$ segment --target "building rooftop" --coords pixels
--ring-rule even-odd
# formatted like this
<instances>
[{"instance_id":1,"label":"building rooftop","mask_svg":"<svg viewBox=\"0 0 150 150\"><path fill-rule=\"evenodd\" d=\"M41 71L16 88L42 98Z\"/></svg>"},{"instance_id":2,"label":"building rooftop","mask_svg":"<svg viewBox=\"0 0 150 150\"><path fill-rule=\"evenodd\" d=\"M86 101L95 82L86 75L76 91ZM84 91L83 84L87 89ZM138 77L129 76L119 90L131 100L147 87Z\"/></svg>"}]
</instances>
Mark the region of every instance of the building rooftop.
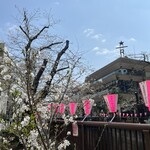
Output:
<instances>
[{"instance_id":1,"label":"building rooftop","mask_svg":"<svg viewBox=\"0 0 150 150\"><path fill-rule=\"evenodd\" d=\"M108 64L102 68L98 70L86 77L85 82L90 81L97 80L103 77L116 70L121 69L129 69L134 70L134 69L138 70L142 70L150 72L150 62L134 59L133 59L126 57L121 57Z\"/></svg>"}]
</instances>

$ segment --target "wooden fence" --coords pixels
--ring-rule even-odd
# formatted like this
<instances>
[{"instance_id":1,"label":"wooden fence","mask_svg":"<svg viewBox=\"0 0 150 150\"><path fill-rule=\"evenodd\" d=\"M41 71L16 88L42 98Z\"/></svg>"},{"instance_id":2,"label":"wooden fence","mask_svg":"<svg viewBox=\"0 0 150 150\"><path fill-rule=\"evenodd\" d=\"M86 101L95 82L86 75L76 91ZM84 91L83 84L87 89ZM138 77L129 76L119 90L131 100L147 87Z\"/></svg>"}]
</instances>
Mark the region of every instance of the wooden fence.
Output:
<instances>
[{"instance_id":1,"label":"wooden fence","mask_svg":"<svg viewBox=\"0 0 150 150\"><path fill-rule=\"evenodd\" d=\"M89 121L85 121L83 122L79 121L77 122L78 128L78 136L74 136L72 135L68 137L68 138L71 143L71 144L68 148L68 150L150 150L150 125L146 124L132 123L121 123L115 122L109 123L109 122ZM65 131L61 134L60 138L62 138L66 136L66 132L69 131L73 132L72 131L72 124L70 124Z\"/></svg>"}]
</instances>

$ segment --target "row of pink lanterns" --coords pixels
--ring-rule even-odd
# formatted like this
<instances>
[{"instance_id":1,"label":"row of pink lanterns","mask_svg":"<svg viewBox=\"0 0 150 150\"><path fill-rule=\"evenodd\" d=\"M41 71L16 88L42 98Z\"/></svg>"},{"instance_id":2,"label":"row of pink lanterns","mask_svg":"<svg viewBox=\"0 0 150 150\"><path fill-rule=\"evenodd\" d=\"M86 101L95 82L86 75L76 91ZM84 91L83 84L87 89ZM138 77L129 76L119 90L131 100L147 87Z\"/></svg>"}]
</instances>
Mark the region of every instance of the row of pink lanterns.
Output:
<instances>
[{"instance_id":1,"label":"row of pink lanterns","mask_svg":"<svg viewBox=\"0 0 150 150\"><path fill-rule=\"evenodd\" d=\"M147 81L143 81L139 83L139 84L141 91L145 106L148 107L149 112L150 110L150 80L145 80ZM105 95L103 96L105 101L107 105L107 107L110 113L111 112L117 112L117 106L118 98L118 94L107 94L109 95ZM147 115L146 111L145 114L146 115ZM141 116L142 116L141 112L140 115ZM137 116L137 114L134 115Z\"/></svg>"},{"instance_id":2,"label":"row of pink lanterns","mask_svg":"<svg viewBox=\"0 0 150 150\"><path fill-rule=\"evenodd\" d=\"M123 117L146 117L147 116L147 112L143 112L145 113L138 113L140 114L134 113L116 113L116 116ZM102 117L107 117L110 115L105 113L100 113L99 116Z\"/></svg>"},{"instance_id":3,"label":"row of pink lanterns","mask_svg":"<svg viewBox=\"0 0 150 150\"><path fill-rule=\"evenodd\" d=\"M107 106L109 110L109 112L115 112L117 111L117 107L118 95L116 94L108 94L110 95L105 95L104 98L106 102ZM66 105L63 103L57 104L59 103L52 103L48 104L48 111L52 110L52 109L57 113L64 114L65 112ZM84 100L82 101L85 115L87 116L90 115L92 109L93 103L94 105L94 100L90 99L86 100ZM77 107L77 103L75 102L71 102L70 101L69 106L70 115L75 115Z\"/></svg>"},{"instance_id":4,"label":"row of pink lanterns","mask_svg":"<svg viewBox=\"0 0 150 150\"><path fill-rule=\"evenodd\" d=\"M59 103L52 103L48 104L48 110L49 112L52 108L56 113L64 114L65 112L66 105L63 103L57 104ZM85 115L89 115L91 112L92 107L94 102L94 100L88 99L90 100L85 100L81 101L83 102L83 104ZM77 103L75 102L71 102L70 101L69 106L70 115L75 115L77 107Z\"/></svg>"},{"instance_id":5,"label":"row of pink lanterns","mask_svg":"<svg viewBox=\"0 0 150 150\"><path fill-rule=\"evenodd\" d=\"M148 108L150 112L150 80L145 81L139 83L139 84L142 94L145 105L145 106L149 107ZM108 94L103 96L106 103L108 109L110 113L114 113L117 112L117 106L118 98L118 94ZM54 103L50 103L49 105L48 103L48 110L49 110L53 107L55 110L56 108L56 113L58 113L58 111L61 115L62 114L66 111L65 110L66 105L62 103L58 104ZM84 112L86 116L90 114L91 112L92 107L94 102L95 101L90 99L88 100L83 100L82 103L83 101ZM77 107L77 103L73 102L71 102L70 101L69 106L70 115L75 115Z\"/></svg>"}]
</instances>

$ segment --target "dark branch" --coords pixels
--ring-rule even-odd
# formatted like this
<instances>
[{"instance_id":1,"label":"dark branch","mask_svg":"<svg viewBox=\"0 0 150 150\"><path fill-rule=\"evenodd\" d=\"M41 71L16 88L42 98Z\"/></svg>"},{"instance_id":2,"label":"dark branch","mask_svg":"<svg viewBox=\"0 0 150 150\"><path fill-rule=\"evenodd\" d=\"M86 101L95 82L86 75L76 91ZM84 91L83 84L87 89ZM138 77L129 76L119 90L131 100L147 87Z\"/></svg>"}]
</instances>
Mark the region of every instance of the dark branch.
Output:
<instances>
[{"instance_id":1,"label":"dark branch","mask_svg":"<svg viewBox=\"0 0 150 150\"><path fill-rule=\"evenodd\" d=\"M68 78L67 83L65 87L65 89L62 96L61 97L59 102L61 102L63 100L69 85L73 71L76 66L77 62L78 63L80 59L79 57L76 62L75 60L75 62L72 68L71 67L71 72Z\"/></svg>"},{"instance_id":2,"label":"dark branch","mask_svg":"<svg viewBox=\"0 0 150 150\"><path fill-rule=\"evenodd\" d=\"M59 62L61 58L66 51L69 47L69 42L70 41L66 40L66 44L64 48L59 52L55 61L52 69L50 73L51 79L48 81L47 81L45 86L42 91L41 91L39 96L37 100L38 101L45 98L48 94L51 83L54 77L57 72L57 68L59 64Z\"/></svg>"},{"instance_id":3,"label":"dark branch","mask_svg":"<svg viewBox=\"0 0 150 150\"><path fill-rule=\"evenodd\" d=\"M47 46L42 47L41 46L40 51L51 48L51 47L55 45L62 44L64 42L54 42L56 43L52 43Z\"/></svg>"},{"instance_id":4,"label":"dark branch","mask_svg":"<svg viewBox=\"0 0 150 150\"><path fill-rule=\"evenodd\" d=\"M44 26L35 36L31 37L29 35L29 30L28 33L21 27L23 26L19 26L22 32L25 34L29 41L28 42L25 48L27 52L30 47L32 42L33 41L39 37L37 36L41 36L39 35L46 29L50 27L48 26ZM53 43L49 45L50 48L50 45L55 45L58 43L54 44L56 43ZM28 25L26 25L27 30L28 29ZM60 44L59 42L58 44Z\"/></svg>"},{"instance_id":5,"label":"dark branch","mask_svg":"<svg viewBox=\"0 0 150 150\"><path fill-rule=\"evenodd\" d=\"M44 26L36 35L31 38L32 41L36 39L37 39L37 37L46 29L50 27L48 26Z\"/></svg>"},{"instance_id":6,"label":"dark branch","mask_svg":"<svg viewBox=\"0 0 150 150\"><path fill-rule=\"evenodd\" d=\"M26 30L27 35L29 36L30 32L29 34L29 21L27 16L27 12L25 10L24 13L24 19Z\"/></svg>"},{"instance_id":7,"label":"dark branch","mask_svg":"<svg viewBox=\"0 0 150 150\"><path fill-rule=\"evenodd\" d=\"M24 12L24 16L23 21L25 25L26 30L23 29L21 25L19 26L21 30L26 36L29 40L30 39L29 34L29 23L28 18L25 10Z\"/></svg>"},{"instance_id":8,"label":"dark branch","mask_svg":"<svg viewBox=\"0 0 150 150\"><path fill-rule=\"evenodd\" d=\"M52 69L50 73L50 74L52 78L53 80L53 78L57 71L56 71L60 60L63 54L65 53L69 46L69 42L67 39L65 47L59 52L55 61ZM50 85L49 83L48 85Z\"/></svg>"},{"instance_id":9,"label":"dark branch","mask_svg":"<svg viewBox=\"0 0 150 150\"><path fill-rule=\"evenodd\" d=\"M27 36L29 40L25 48L26 50L27 52L30 47L32 42L33 41L38 38L39 35L47 28L49 28L49 26L44 26L36 35L31 38L30 38L24 30L22 30L26 36Z\"/></svg>"},{"instance_id":10,"label":"dark branch","mask_svg":"<svg viewBox=\"0 0 150 150\"><path fill-rule=\"evenodd\" d=\"M58 72L69 68L69 66L65 67L55 70L57 71L55 72Z\"/></svg>"},{"instance_id":11,"label":"dark branch","mask_svg":"<svg viewBox=\"0 0 150 150\"><path fill-rule=\"evenodd\" d=\"M33 92L33 95L36 93L38 85L39 85L39 81L46 67L48 61L49 60L45 59L44 58L43 63L37 74L34 79L32 87L33 89L32 88Z\"/></svg>"},{"instance_id":12,"label":"dark branch","mask_svg":"<svg viewBox=\"0 0 150 150\"><path fill-rule=\"evenodd\" d=\"M23 29L21 25L19 27L24 34L25 34L28 39L30 39L29 35L28 35L24 29Z\"/></svg>"}]
</instances>

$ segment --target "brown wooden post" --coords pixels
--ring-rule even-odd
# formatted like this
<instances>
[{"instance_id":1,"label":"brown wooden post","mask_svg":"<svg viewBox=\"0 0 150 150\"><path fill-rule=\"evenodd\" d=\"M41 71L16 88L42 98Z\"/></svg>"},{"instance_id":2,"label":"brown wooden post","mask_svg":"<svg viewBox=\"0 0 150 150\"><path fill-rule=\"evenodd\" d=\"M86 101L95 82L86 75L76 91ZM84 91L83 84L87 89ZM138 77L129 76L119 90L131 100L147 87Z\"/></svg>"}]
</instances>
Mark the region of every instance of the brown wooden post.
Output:
<instances>
[{"instance_id":1,"label":"brown wooden post","mask_svg":"<svg viewBox=\"0 0 150 150\"><path fill-rule=\"evenodd\" d=\"M82 124L82 150L84 150L84 124Z\"/></svg>"},{"instance_id":2,"label":"brown wooden post","mask_svg":"<svg viewBox=\"0 0 150 150\"><path fill-rule=\"evenodd\" d=\"M143 131L144 138L145 150L150 150L150 134L149 130L143 130Z\"/></svg>"}]
</instances>

